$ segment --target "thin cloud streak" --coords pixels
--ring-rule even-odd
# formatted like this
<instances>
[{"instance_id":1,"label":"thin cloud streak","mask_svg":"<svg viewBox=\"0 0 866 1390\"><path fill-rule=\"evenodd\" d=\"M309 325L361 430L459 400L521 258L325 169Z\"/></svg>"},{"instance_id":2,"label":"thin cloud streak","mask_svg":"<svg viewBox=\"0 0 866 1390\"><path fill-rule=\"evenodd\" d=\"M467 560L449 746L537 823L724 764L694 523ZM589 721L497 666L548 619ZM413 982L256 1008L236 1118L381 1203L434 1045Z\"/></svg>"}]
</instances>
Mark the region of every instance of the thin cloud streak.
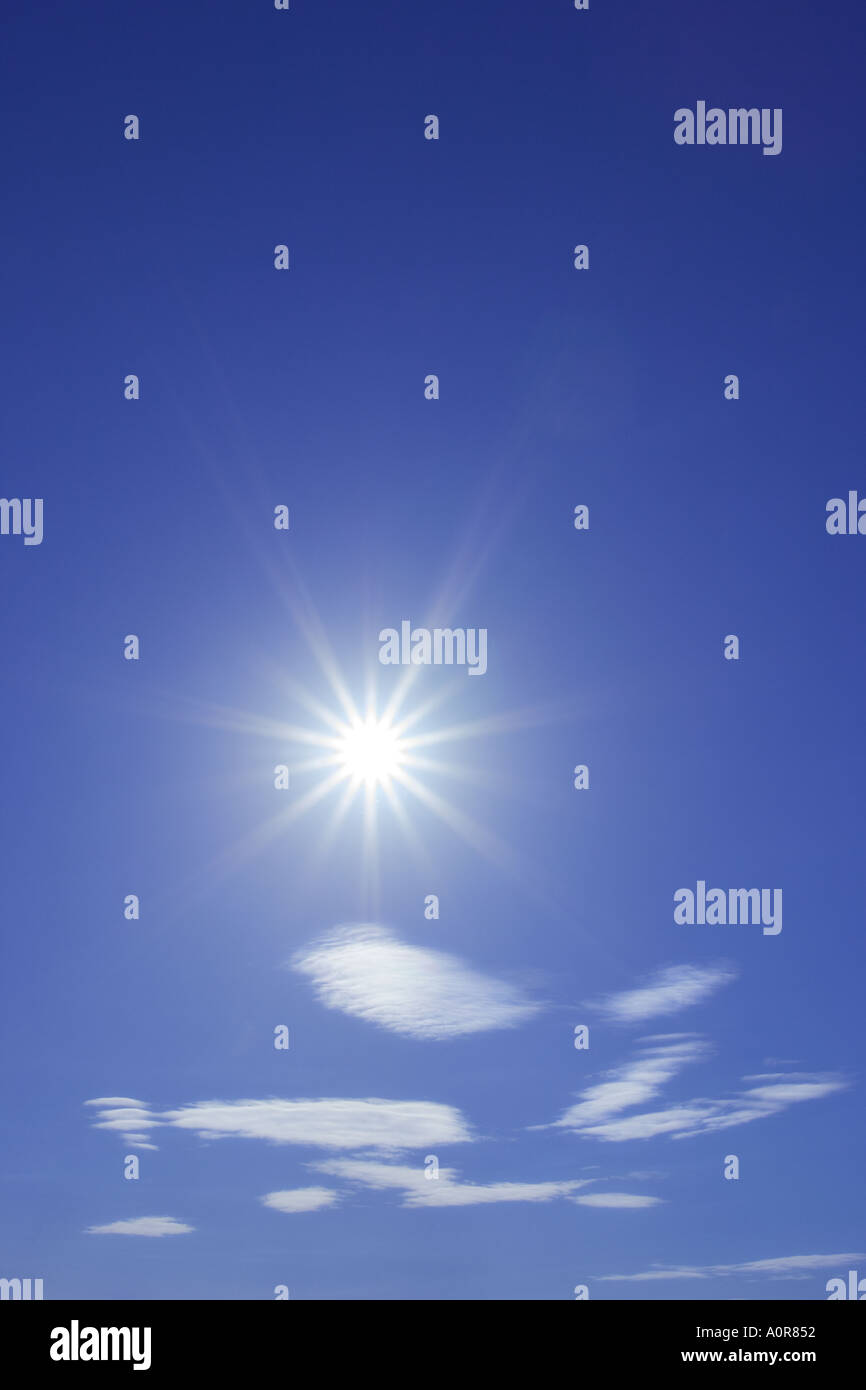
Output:
<instances>
[{"instance_id":1,"label":"thin cloud streak","mask_svg":"<svg viewBox=\"0 0 866 1390\"><path fill-rule=\"evenodd\" d=\"M120 1220L104 1225L87 1227L85 1233L92 1234L112 1234L141 1237L156 1238L193 1232L195 1228L185 1224L172 1217L158 1216L160 1217L140 1217Z\"/></svg>"},{"instance_id":2,"label":"thin cloud streak","mask_svg":"<svg viewBox=\"0 0 866 1390\"><path fill-rule=\"evenodd\" d=\"M654 1266L649 1270L633 1274L600 1276L599 1282L638 1282L662 1280L695 1279L704 1279L737 1275L757 1275L764 1274L776 1279L807 1277L809 1273L830 1268L846 1268L850 1262L866 1258L863 1253L843 1253L830 1255L801 1255L781 1257L738 1264L683 1267Z\"/></svg>"},{"instance_id":3,"label":"thin cloud streak","mask_svg":"<svg viewBox=\"0 0 866 1390\"><path fill-rule=\"evenodd\" d=\"M669 1035L644 1040L643 1052L609 1073L610 1079L584 1089L578 1101L549 1127L567 1129L574 1133L609 1142L650 1139L663 1135L681 1139L731 1128L780 1113L793 1104L825 1098L846 1089L849 1084L843 1077L833 1074L769 1074L759 1079L764 1083L718 1099L702 1097L628 1115L621 1114L657 1097L665 1086L687 1065L701 1060L709 1054L705 1042L690 1035Z\"/></svg>"},{"instance_id":4,"label":"thin cloud streak","mask_svg":"<svg viewBox=\"0 0 866 1390\"><path fill-rule=\"evenodd\" d=\"M368 1157L316 1161L309 1166L319 1172L375 1190L396 1190L403 1193L403 1207L454 1207L506 1203L546 1203L559 1199L587 1202L591 1200L573 1196L580 1190L598 1179L579 1179L537 1182L515 1182L503 1181L485 1184L461 1181L455 1169L440 1168L436 1177L430 1177L424 1168L382 1162ZM638 1208L657 1204L660 1199L620 1193L607 1193L593 1205L626 1208Z\"/></svg>"},{"instance_id":5,"label":"thin cloud streak","mask_svg":"<svg viewBox=\"0 0 866 1390\"><path fill-rule=\"evenodd\" d=\"M709 967L686 965L667 967L653 975L645 984L630 990L605 996L595 1005L609 1021L623 1024L642 1023L652 1018L672 1014L702 1002L725 985L736 979L738 971L732 966L723 964Z\"/></svg>"},{"instance_id":6,"label":"thin cloud streak","mask_svg":"<svg viewBox=\"0 0 866 1390\"><path fill-rule=\"evenodd\" d=\"M334 1205L340 1200L340 1194L336 1190L320 1187L305 1188L276 1191L266 1194L260 1199L263 1205L286 1214L305 1213L320 1210Z\"/></svg>"}]
</instances>

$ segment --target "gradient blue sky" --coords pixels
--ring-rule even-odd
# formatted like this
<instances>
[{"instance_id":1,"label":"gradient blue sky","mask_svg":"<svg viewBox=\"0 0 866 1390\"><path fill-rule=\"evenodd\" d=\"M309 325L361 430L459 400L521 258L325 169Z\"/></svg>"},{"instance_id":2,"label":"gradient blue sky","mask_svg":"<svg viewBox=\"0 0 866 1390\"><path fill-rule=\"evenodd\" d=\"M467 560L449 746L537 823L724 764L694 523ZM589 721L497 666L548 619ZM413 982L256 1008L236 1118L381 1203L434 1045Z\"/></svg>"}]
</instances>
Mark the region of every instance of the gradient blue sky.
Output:
<instances>
[{"instance_id":1,"label":"gradient blue sky","mask_svg":"<svg viewBox=\"0 0 866 1390\"><path fill-rule=\"evenodd\" d=\"M746 1271L647 1282L608 1280L661 1265L701 1269L865 1249L863 1185L863 573L866 539L825 534L825 501L866 485L862 459L862 125L854 103L865 59L862 6L738 0L723 6L452 0L435 3L235 3L28 5L14 0L2 64L6 338L2 495L45 498L43 545L0 537L4 860L2 1276L44 1277L47 1298L269 1298L280 1283L297 1299L561 1299L586 1282L593 1298L821 1298L835 1263L793 1279ZM407 619L489 629L489 672L421 668L405 710L442 696L423 728L480 722L487 730L441 750L471 776L418 775L511 850L492 859L412 798L399 796L427 858L418 862L381 796L377 897L362 887L362 813L356 802L324 850L334 794L247 855L234 850L316 784L311 772L276 793L272 767L297 757L278 724L318 725L294 691L337 707L304 625L314 614L357 703L372 671L385 704L402 672L377 665L378 631ZM162 1113L207 1100L379 1097L456 1107L476 1137L378 1157L420 1169L428 1151L471 1184L594 1182L573 1195L619 1191L661 1199L643 1208L595 1207L559 1197L428 1209L307 1166L360 1153L159 1127L137 1183L122 1180L125 1144L85 1101L130 1096ZM445 952L542 1005L518 1027L419 1040L326 1006L287 960L338 924L375 921L407 945ZM716 1133L615 1141L546 1126L640 1052L641 1037L698 1033L708 1049L637 1112L708 1098L723 1104L769 1073L834 1079L826 1094ZM672 113L697 102L784 108L784 152L676 147ZM717 886L783 887L784 930L674 925L673 892L702 878ZM722 962L738 977L684 1011L624 1026L596 1005L669 967ZM288 1215L261 1204L265 1193L312 1186L340 1190L333 1207ZM85 1232L90 1226L167 1214L195 1230L159 1239ZM226 728L213 706L262 718L270 732ZM531 708L544 713L497 731L492 720ZM124 634L140 635L142 660L122 661ZM123 921L123 897L141 894L141 922ZM722 660L724 634L741 636L740 663ZM292 508L289 534L271 529L275 504ZM141 375L142 400L123 401L126 373ZM590 245L590 272L572 269L574 244ZM590 791L572 790L575 763L590 765ZM575 504L591 506L590 532L572 529ZM572 1048L574 1024L591 1025L589 1052ZM125 114L141 117L140 142L122 139ZM293 268L276 273L272 248L286 242ZM440 921L423 920L425 894L440 894ZM740 1155L741 1180L722 1180L727 1153ZM741 400L725 402L722 380L740 374ZM278 1023L292 1029L288 1054L271 1046ZM429 112L442 120L438 144L422 139ZM439 402L422 398L429 372L441 378Z\"/></svg>"}]
</instances>

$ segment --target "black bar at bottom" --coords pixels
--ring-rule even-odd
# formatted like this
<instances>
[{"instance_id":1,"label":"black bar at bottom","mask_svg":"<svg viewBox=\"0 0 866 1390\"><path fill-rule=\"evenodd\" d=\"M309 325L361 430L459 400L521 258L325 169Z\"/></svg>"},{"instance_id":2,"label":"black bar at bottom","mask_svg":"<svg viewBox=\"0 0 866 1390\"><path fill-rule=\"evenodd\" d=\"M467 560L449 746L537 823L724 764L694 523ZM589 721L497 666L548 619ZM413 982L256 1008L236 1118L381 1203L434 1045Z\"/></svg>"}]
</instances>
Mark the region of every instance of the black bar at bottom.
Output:
<instances>
[{"instance_id":1,"label":"black bar at bottom","mask_svg":"<svg viewBox=\"0 0 866 1390\"><path fill-rule=\"evenodd\" d=\"M271 1366L289 1379L333 1374L342 1359L355 1377L363 1370L408 1376L440 1370L451 1378L469 1351L495 1362L520 1352L541 1358L532 1379L544 1379L555 1346L567 1355L576 1374L582 1366L590 1373L698 1371L707 1366L807 1367L821 1376L847 1368L849 1376L860 1365L865 1315L836 1301L577 1301L555 1305L539 1303L450 1302L432 1307L420 1301L366 1302L65 1301L3 1302L0 1306L0 1345L5 1369L17 1362L18 1378L40 1371L58 1377L99 1375L100 1368L141 1377L190 1372L221 1377ZM406 1337L419 1360L414 1370L406 1361ZM459 1336L465 1352L457 1354L454 1338Z\"/></svg>"}]
</instances>

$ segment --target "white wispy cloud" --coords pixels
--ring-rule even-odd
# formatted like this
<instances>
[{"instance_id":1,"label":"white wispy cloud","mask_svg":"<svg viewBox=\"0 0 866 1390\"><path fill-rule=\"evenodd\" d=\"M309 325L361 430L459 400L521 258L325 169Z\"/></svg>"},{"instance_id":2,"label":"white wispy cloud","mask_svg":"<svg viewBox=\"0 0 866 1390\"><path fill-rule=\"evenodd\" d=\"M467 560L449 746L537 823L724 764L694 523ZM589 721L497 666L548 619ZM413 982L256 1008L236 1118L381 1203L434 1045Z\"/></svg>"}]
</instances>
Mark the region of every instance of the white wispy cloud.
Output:
<instances>
[{"instance_id":1,"label":"white wispy cloud","mask_svg":"<svg viewBox=\"0 0 866 1390\"><path fill-rule=\"evenodd\" d=\"M96 1127L116 1130L123 1132L158 1127L159 1121L153 1118L149 1111L137 1110L117 1107L100 1113L106 1114L109 1118L97 1122Z\"/></svg>"},{"instance_id":2,"label":"white wispy cloud","mask_svg":"<svg viewBox=\"0 0 866 1390\"><path fill-rule=\"evenodd\" d=\"M845 1089L849 1083L842 1078L816 1077L809 1082L760 1087L739 1092L734 1097L703 1101L696 1100L683 1105L614 1120L582 1130L598 1138L614 1142L632 1139L644 1139L663 1134L679 1139L715 1132L760 1120L781 1112L796 1103L821 1099Z\"/></svg>"},{"instance_id":3,"label":"white wispy cloud","mask_svg":"<svg viewBox=\"0 0 866 1390\"><path fill-rule=\"evenodd\" d=\"M296 1144L339 1149L378 1148L401 1150L470 1141L473 1137L458 1109L451 1106L427 1101L398 1101L373 1099L247 1100L231 1102L201 1102L164 1114L165 1122L175 1127L193 1130L203 1137L214 1138L230 1135L265 1140L280 1144Z\"/></svg>"},{"instance_id":4,"label":"white wispy cloud","mask_svg":"<svg viewBox=\"0 0 866 1390\"><path fill-rule=\"evenodd\" d=\"M649 1019L674 1013L702 1002L722 987L737 978L737 970L728 963L705 967L686 964L667 968L657 972L644 984L633 989L603 997L595 1006L611 1021L624 1024L644 1022Z\"/></svg>"},{"instance_id":5,"label":"white wispy cloud","mask_svg":"<svg viewBox=\"0 0 866 1390\"><path fill-rule=\"evenodd\" d=\"M335 1190L322 1187L309 1187L305 1188L275 1191L262 1196L261 1201L266 1206L286 1214L311 1212L334 1205L339 1200L340 1194Z\"/></svg>"},{"instance_id":6,"label":"white wispy cloud","mask_svg":"<svg viewBox=\"0 0 866 1390\"><path fill-rule=\"evenodd\" d=\"M588 1194L571 1199L579 1204L593 1207L606 1208L633 1209L647 1208L662 1204L663 1199L651 1196L646 1196L621 1192L603 1192L594 1194Z\"/></svg>"},{"instance_id":7,"label":"white wispy cloud","mask_svg":"<svg viewBox=\"0 0 866 1390\"><path fill-rule=\"evenodd\" d=\"M590 1133L606 1119L625 1109L648 1102L660 1094L664 1086L685 1067L706 1057L709 1049L704 1041L691 1035L675 1035L661 1039L645 1039L641 1051L636 1057L608 1073L609 1079L581 1090L579 1102L568 1109L554 1126Z\"/></svg>"},{"instance_id":8,"label":"white wispy cloud","mask_svg":"<svg viewBox=\"0 0 866 1390\"><path fill-rule=\"evenodd\" d=\"M146 1110L130 1115L126 1107L110 1107L99 1112L96 1127L118 1131L128 1145L144 1132L144 1128L168 1127L189 1130L204 1138L236 1137L262 1140L277 1144L296 1144L329 1149L372 1149L398 1151L447 1144L470 1142L474 1137L460 1111L449 1105L426 1101L400 1101L381 1099L304 1099L288 1100L271 1098L262 1100L204 1101L161 1112Z\"/></svg>"},{"instance_id":9,"label":"white wispy cloud","mask_svg":"<svg viewBox=\"0 0 866 1390\"><path fill-rule=\"evenodd\" d=\"M95 1234L113 1234L146 1237L161 1237L192 1232L196 1228L185 1224L172 1217L154 1216L119 1220L109 1224L87 1228L86 1233Z\"/></svg>"},{"instance_id":10,"label":"white wispy cloud","mask_svg":"<svg viewBox=\"0 0 866 1390\"><path fill-rule=\"evenodd\" d=\"M139 1100L127 1097L102 1097L87 1101L84 1103L91 1106L106 1107L114 1107L147 1108L146 1103Z\"/></svg>"},{"instance_id":11,"label":"white wispy cloud","mask_svg":"<svg viewBox=\"0 0 866 1390\"><path fill-rule=\"evenodd\" d=\"M438 1207L506 1203L545 1203L562 1198L580 1201L589 1200L573 1197L574 1193L596 1180L580 1179L538 1182L511 1182L479 1183L461 1181L455 1169L440 1168L436 1178L428 1177L424 1167L382 1162L366 1157L317 1161L309 1165L319 1172L376 1190L396 1189L402 1193L404 1207ZM635 1208L654 1204L660 1199L609 1193L603 1199L592 1204Z\"/></svg>"},{"instance_id":12,"label":"white wispy cloud","mask_svg":"<svg viewBox=\"0 0 866 1390\"><path fill-rule=\"evenodd\" d=\"M154 1116L147 1103L123 1097L103 1097L85 1101L84 1105L99 1108L99 1119L94 1123L94 1127L118 1132L128 1147L152 1150L157 1150L158 1146L150 1141L151 1137L149 1131L159 1126L160 1120Z\"/></svg>"},{"instance_id":13,"label":"white wispy cloud","mask_svg":"<svg viewBox=\"0 0 866 1390\"><path fill-rule=\"evenodd\" d=\"M432 1207L476 1205L490 1203L517 1202L544 1203L566 1196L584 1184L579 1180L532 1183L520 1182L502 1182L487 1184L443 1182L437 1180L427 1182L427 1191L416 1190L408 1195L403 1205L414 1207L425 1206Z\"/></svg>"},{"instance_id":14,"label":"white wispy cloud","mask_svg":"<svg viewBox=\"0 0 866 1390\"><path fill-rule=\"evenodd\" d=\"M158 1146L149 1142L147 1136L132 1133L124 1136L128 1146L146 1150L158 1151Z\"/></svg>"},{"instance_id":15,"label":"white wispy cloud","mask_svg":"<svg viewBox=\"0 0 866 1390\"><path fill-rule=\"evenodd\" d=\"M378 1158L354 1157L346 1159L317 1160L309 1165L317 1171L364 1186L380 1190L396 1189L408 1192L430 1185L433 1180L427 1178L425 1168L408 1164L387 1163ZM450 1181L456 1177L456 1169L440 1168L439 1181Z\"/></svg>"},{"instance_id":16,"label":"white wispy cloud","mask_svg":"<svg viewBox=\"0 0 866 1390\"><path fill-rule=\"evenodd\" d=\"M849 1083L835 1074L770 1074L757 1078L763 1083L718 1099L699 1098L627 1115L621 1114L656 1098L685 1065L702 1060L707 1054L707 1045L692 1035L665 1035L645 1040L642 1052L609 1074L610 1079L579 1092L579 1101L566 1110L554 1126L610 1142L647 1139L666 1134L677 1139L718 1131L762 1119L785 1110L792 1104L819 1099L845 1089Z\"/></svg>"},{"instance_id":17,"label":"white wispy cloud","mask_svg":"<svg viewBox=\"0 0 866 1390\"><path fill-rule=\"evenodd\" d=\"M842 1253L830 1255L795 1255L728 1265L682 1266L667 1266L654 1265L649 1270L629 1275L611 1275L601 1276L601 1282L611 1281L632 1282L679 1279L704 1279L737 1275L764 1275L777 1279L807 1277L809 1273L830 1268L847 1269L850 1262L866 1258L863 1253Z\"/></svg>"},{"instance_id":18,"label":"white wispy cloud","mask_svg":"<svg viewBox=\"0 0 866 1390\"><path fill-rule=\"evenodd\" d=\"M424 1040L441 1040L482 1031L516 1027L537 1013L541 1007L515 986L475 970L457 957L435 949L408 944L397 939L391 932L374 924L337 928L329 937L298 952L292 960L293 969L311 978L317 999L325 1006L365 1020L402 1035Z\"/></svg>"}]
</instances>

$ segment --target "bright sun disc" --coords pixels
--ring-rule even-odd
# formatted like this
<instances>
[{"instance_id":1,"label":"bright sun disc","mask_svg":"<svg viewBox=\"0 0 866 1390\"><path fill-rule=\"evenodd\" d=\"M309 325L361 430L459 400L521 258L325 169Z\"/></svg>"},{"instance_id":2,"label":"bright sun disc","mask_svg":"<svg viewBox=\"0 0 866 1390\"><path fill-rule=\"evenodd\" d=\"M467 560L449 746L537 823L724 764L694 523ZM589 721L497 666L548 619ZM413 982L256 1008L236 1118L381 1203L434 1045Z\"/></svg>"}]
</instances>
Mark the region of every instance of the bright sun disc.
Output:
<instances>
[{"instance_id":1,"label":"bright sun disc","mask_svg":"<svg viewBox=\"0 0 866 1390\"><path fill-rule=\"evenodd\" d=\"M402 761L400 740L389 724L370 719L353 725L342 739L339 751L340 758L347 772L355 779L370 785L388 781L400 766Z\"/></svg>"}]
</instances>

